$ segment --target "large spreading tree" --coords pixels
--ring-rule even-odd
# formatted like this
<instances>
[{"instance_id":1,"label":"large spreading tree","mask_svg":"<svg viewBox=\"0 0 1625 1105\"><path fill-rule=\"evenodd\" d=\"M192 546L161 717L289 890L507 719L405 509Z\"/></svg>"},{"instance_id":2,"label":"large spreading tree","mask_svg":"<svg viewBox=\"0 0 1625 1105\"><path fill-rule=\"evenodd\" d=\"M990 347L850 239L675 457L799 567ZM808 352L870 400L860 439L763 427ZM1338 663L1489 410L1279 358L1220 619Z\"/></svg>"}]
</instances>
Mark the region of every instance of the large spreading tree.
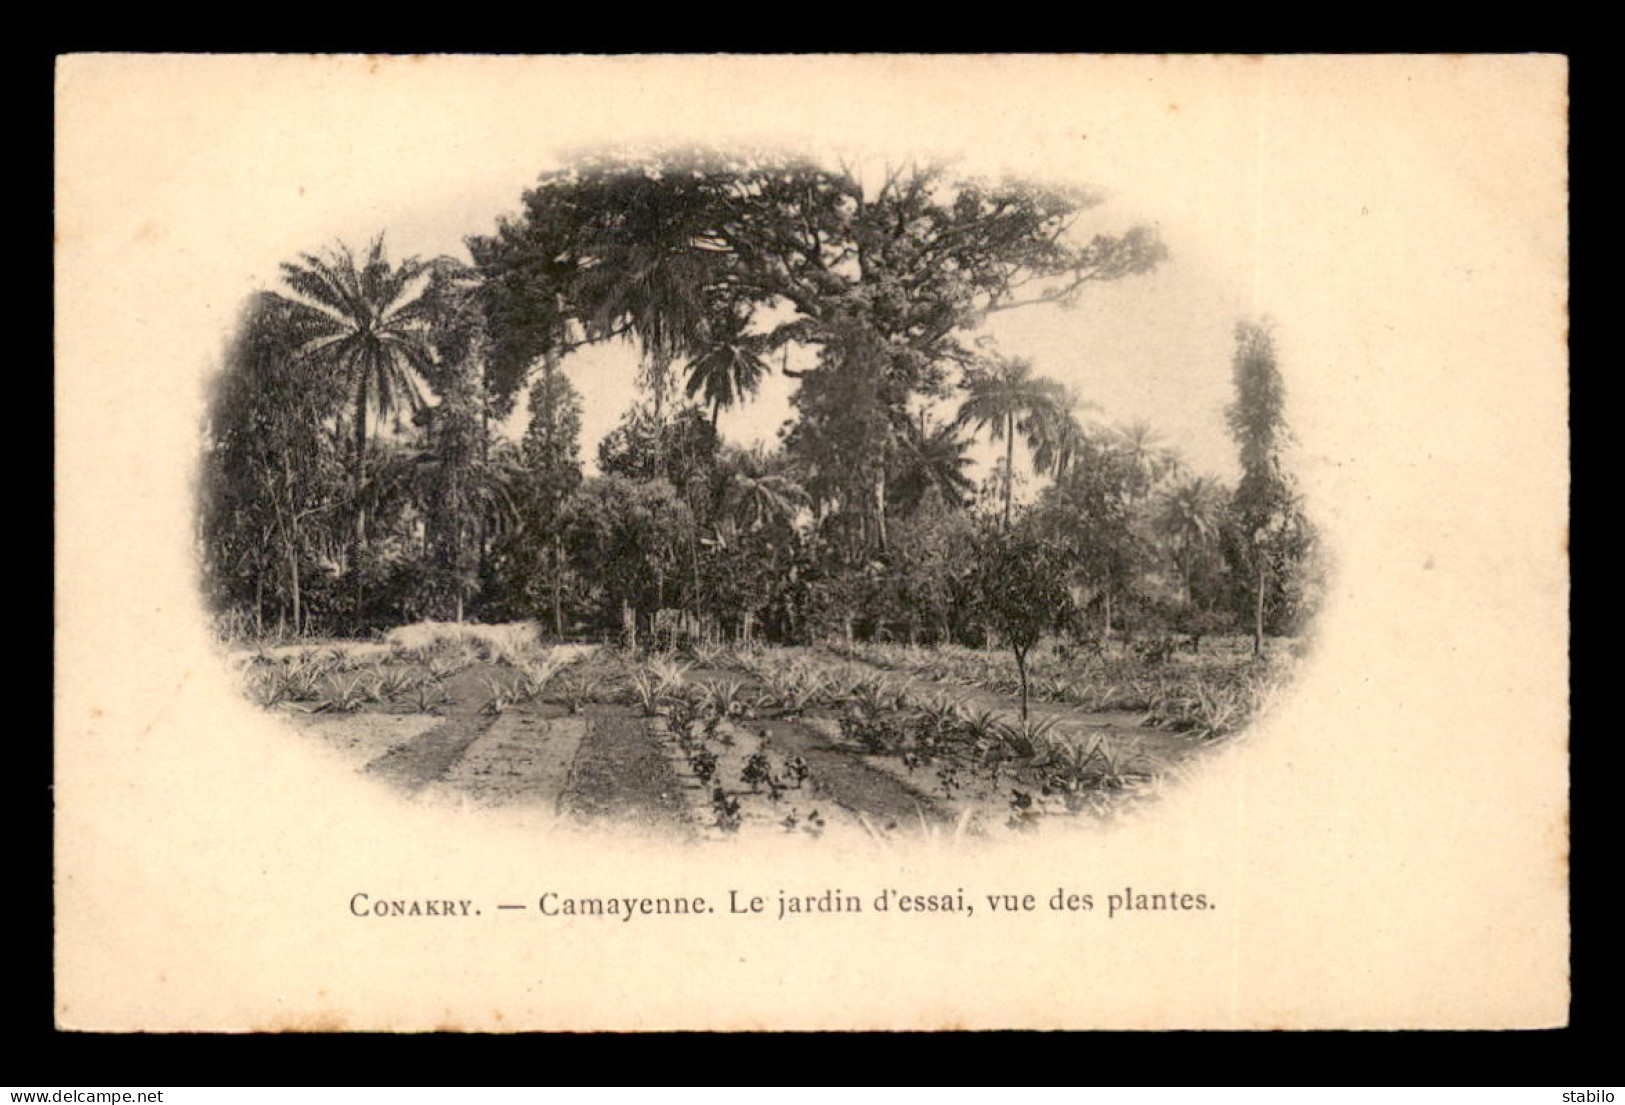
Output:
<instances>
[{"instance_id":1,"label":"large spreading tree","mask_svg":"<svg viewBox=\"0 0 1625 1105\"><path fill-rule=\"evenodd\" d=\"M1071 304L1088 285L1147 272L1166 255L1153 230L1138 227L1118 236L1080 234L1080 219L1102 200L1094 191L953 178L941 166L910 164L869 170L773 156L683 150L637 159L604 159L549 175L524 196L525 212L469 246L491 289L491 326L503 374L518 377L545 352L571 343L564 320L577 317L587 338L636 337L662 380L666 363L685 358L689 393L704 396L714 412L750 393L776 352L797 349L801 385L793 401L799 418L785 444L803 465L818 510L844 513L850 554L886 547L887 473L910 423L910 401L944 394L954 372L976 363L965 339L992 314L1034 304Z\"/></svg>"},{"instance_id":2,"label":"large spreading tree","mask_svg":"<svg viewBox=\"0 0 1625 1105\"><path fill-rule=\"evenodd\" d=\"M1227 592L1244 598L1257 635L1286 623L1307 532L1280 467L1280 386L1267 329L1242 329L1232 427L1242 445L1244 478L1237 492L1197 482L1172 486L1178 466L1145 424L1114 435L1078 421L1088 403L1024 361L1000 355L983 325L992 315L1029 306L1074 304L1092 285L1150 271L1166 254L1149 228L1093 234L1085 222L1102 197L1090 190L957 177L939 165L835 165L769 154L678 151L583 161L539 180L517 216L466 242L473 261L390 259L381 241L305 254L283 267L281 286L258 297L211 411L204 525L209 580L223 606L305 632L422 616L541 617L559 634L578 619L686 608L692 625L758 624L784 638L831 630L969 640L990 627L969 558L982 528L1038 540L1072 596L1100 602L1108 634L1119 607L1133 628L1173 612L1209 615ZM564 372L569 354L587 344L622 341L637 347L642 397L596 449L600 479L584 480L580 461L581 401ZM740 451L718 436L720 412L747 400L773 372L792 378L791 414L772 449ZM968 450L977 431L1003 445L985 520L972 509ZM1047 486L1017 510L1017 438ZM530 421L520 442L510 417L527 387ZM1214 513L1228 511L1218 555Z\"/></svg>"},{"instance_id":3,"label":"large spreading tree","mask_svg":"<svg viewBox=\"0 0 1625 1105\"><path fill-rule=\"evenodd\" d=\"M1232 499L1227 550L1231 560L1237 595L1252 624L1255 656L1263 655L1265 633L1273 613L1278 621L1285 612L1286 594L1313 541L1312 534L1281 458L1291 436L1285 420L1285 390L1276 355L1273 331L1268 322L1242 322L1236 327L1233 365L1236 397L1227 411L1228 424L1239 447L1242 475Z\"/></svg>"}]
</instances>

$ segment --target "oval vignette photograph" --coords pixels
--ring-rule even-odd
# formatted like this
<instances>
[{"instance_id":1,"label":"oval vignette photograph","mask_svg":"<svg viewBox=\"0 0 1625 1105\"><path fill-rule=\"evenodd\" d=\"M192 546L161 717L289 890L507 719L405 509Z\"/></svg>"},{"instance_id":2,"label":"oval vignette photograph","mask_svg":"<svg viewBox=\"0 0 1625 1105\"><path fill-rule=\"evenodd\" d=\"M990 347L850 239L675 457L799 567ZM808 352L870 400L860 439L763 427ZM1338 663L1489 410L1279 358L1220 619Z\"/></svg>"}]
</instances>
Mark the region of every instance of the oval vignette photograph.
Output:
<instances>
[{"instance_id":1,"label":"oval vignette photograph","mask_svg":"<svg viewBox=\"0 0 1625 1105\"><path fill-rule=\"evenodd\" d=\"M473 227L433 257L397 250L387 227L359 227L328 242L296 243L245 306L208 406L198 519L205 592L244 694L303 738L339 751L358 773L413 800L522 808L563 822L702 841L836 834L966 840L1113 822L1166 794L1289 686L1325 585L1326 560L1291 471L1290 380L1273 319L1238 312L1239 297L1204 285L1200 261L1090 183L980 177L916 156L839 158L737 148L584 153L542 174L495 225Z\"/></svg>"}]
</instances>

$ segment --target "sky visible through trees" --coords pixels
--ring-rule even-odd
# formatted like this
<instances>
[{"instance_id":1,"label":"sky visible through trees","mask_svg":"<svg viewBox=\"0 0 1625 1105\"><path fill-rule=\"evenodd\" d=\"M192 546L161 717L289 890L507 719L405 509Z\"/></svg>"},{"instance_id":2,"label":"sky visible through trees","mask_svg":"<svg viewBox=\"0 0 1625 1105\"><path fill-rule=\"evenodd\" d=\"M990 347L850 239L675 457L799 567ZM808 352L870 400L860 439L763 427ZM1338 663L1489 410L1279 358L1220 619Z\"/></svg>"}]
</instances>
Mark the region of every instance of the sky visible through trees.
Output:
<instances>
[{"instance_id":1,"label":"sky visible through trees","mask_svg":"<svg viewBox=\"0 0 1625 1105\"><path fill-rule=\"evenodd\" d=\"M1152 421L1179 449L1193 468L1233 482L1240 472L1223 413L1233 396L1229 368L1235 321L1256 310L1246 288L1224 278L1221 259L1204 256L1183 241L1172 241L1169 260L1142 278L1097 285L1073 308L1035 307L990 318L985 328L1006 355L1031 359L1040 372L1076 389L1100 407L1097 417L1113 422ZM403 210L373 224L344 229L344 237L360 243L384 232L392 255L468 259L467 236L488 231L501 216L517 214L519 192L534 185L533 177L494 185L433 210ZM583 399L582 455L591 472L599 439L609 433L635 398L639 353L633 344L617 341L580 348L561 362ZM750 403L722 411L717 425L724 439L742 445L771 444L791 411L789 399L795 383L776 368ZM1090 224L1113 234L1162 213L1132 211L1129 196L1114 196L1090 213ZM978 438L972 449L977 482L986 478L1003 449ZM517 440L525 428L522 408L505 421L504 430ZM792 352L790 368L808 367Z\"/></svg>"},{"instance_id":2,"label":"sky visible through trees","mask_svg":"<svg viewBox=\"0 0 1625 1105\"><path fill-rule=\"evenodd\" d=\"M1110 196L1089 186L958 174L952 166L909 159L856 163L753 150L671 149L589 156L539 177L517 205L440 254L403 251L413 234L349 238L295 252L249 307L211 412L203 531L210 591L255 630L361 632L422 617L544 618L554 631L681 614L695 624L803 641L831 631L946 640L1019 636L972 586L1006 550L1022 548L1066 604L1046 604L1050 630L1093 633L1150 627L1212 633L1249 614L1256 636L1290 630L1315 603L1296 571L1315 547L1290 475L1282 381L1239 438L1234 403L1250 408L1243 355L1256 324L1220 311L1231 304L1171 251L1155 223L1111 213ZM1231 487L1254 487L1259 433L1271 444L1270 526L1302 535L1261 555L1259 509Z\"/></svg>"}]
</instances>

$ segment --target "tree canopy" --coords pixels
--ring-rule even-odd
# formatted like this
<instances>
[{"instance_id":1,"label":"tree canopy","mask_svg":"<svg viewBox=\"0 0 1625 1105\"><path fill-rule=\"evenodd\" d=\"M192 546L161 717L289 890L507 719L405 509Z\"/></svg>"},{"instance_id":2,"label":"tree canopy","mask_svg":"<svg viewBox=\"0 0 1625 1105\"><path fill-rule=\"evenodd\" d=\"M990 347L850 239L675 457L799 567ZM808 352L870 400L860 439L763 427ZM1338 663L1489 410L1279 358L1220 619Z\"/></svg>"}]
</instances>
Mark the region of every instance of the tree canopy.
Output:
<instances>
[{"instance_id":1,"label":"tree canopy","mask_svg":"<svg viewBox=\"0 0 1625 1105\"><path fill-rule=\"evenodd\" d=\"M820 503L864 518L852 531L861 547L885 546L885 474L917 396L944 396L952 372L976 363L965 337L991 314L1030 305L1073 303L1088 285L1148 272L1167 256L1153 230L1141 226L1118 236L1079 234L1079 219L1102 201L1092 190L954 178L941 166L914 163L870 171L762 154L672 151L643 159L603 158L546 176L524 196L524 214L468 244L487 285L496 381L517 381L544 351L567 344L568 318L589 338L634 337L657 366L685 358L686 390L717 411L749 394L769 370L769 356L792 345L805 350L815 367L799 371L798 422L787 443L809 470L808 489Z\"/></svg>"},{"instance_id":2,"label":"tree canopy","mask_svg":"<svg viewBox=\"0 0 1625 1105\"><path fill-rule=\"evenodd\" d=\"M210 595L261 631L358 632L417 617L541 617L558 634L681 610L689 625L756 627L773 637L805 640L824 632L968 641L992 631L1019 650L1033 625L1055 632L1057 611L1099 607L1101 625L1173 625L1188 612L1285 626L1306 600L1296 581L1310 535L1282 466L1284 391L1267 327L1239 328L1231 422L1244 472L1236 491L1190 476L1150 424L1111 428L1079 420L1092 404L1052 374L1078 371L1000 354L983 324L1001 311L1074 304L1094 285L1148 273L1168 256L1152 229L1099 234L1088 223L1103 197L1089 189L963 178L936 164L834 165L763 152L682 151L591 158L541 177L514 217L466 240L471 260L391 258L382 238L298 254L252 303L209 410L201 532ZM601 342L626 342L639 356L640 397L595 448L596 478L582 471L583 395L593 395L569 355ZM741 449L719 436L718 413L748 400L774 372L792 378L791 413L774 446ZM978 434L1004 447L981 504L969 473ZM989 606L1020 600L1014 586L1045 607L1018 626ZM1037 493L1017 503L1018 442Z\"/></svg>"}]
</instances>

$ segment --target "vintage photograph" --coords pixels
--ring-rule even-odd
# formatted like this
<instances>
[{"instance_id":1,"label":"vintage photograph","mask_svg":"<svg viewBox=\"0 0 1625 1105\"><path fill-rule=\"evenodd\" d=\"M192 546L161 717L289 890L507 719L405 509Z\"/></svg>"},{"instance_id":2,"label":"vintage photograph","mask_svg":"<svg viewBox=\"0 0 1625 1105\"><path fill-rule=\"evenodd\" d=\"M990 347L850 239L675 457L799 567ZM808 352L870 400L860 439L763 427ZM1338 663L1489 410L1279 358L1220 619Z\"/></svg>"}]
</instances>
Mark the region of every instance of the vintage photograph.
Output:
<instances>
[{"instance_id":1,"label":"vintage photograph","mask_svg":"<svg viewBox=\"0 0 1625 1105\"><path fill-rule=\"evenodd\" d=\"M93 1032L458 1032L1555 1028L1569 1019L1567 62L1556 56L345 56L101 54L58 58L56 140L55 1012L60 1029Z\"/></svg>"},{"instance_id":2,"label":"vintage photograph","mask_svg":"<svg viewBox=\"0 0 1625 1105\"><path fill-rule=\"evenodd\" d=\"M1324 557L1288 464L1287 381L1270 321L1223 314L1240 296L1200 287L1200 269L1148 225L1128 225L1089 184L970 178L907 154L858 162L749 151L680 150L579 158L541 176L508 217L434 258L392 255L387 232L293 254L250 301L219 375L207 424L198 530L215 627L252 700L299 731L342 750L362 773L415 798L510 805L694 838L859 831L876 834L1037 832L1060 817L1101 816L1164 792L1289 682L1325 584ZM1105 287L1130 324L1083 305Z\"/></svg>"}]
</instances>

